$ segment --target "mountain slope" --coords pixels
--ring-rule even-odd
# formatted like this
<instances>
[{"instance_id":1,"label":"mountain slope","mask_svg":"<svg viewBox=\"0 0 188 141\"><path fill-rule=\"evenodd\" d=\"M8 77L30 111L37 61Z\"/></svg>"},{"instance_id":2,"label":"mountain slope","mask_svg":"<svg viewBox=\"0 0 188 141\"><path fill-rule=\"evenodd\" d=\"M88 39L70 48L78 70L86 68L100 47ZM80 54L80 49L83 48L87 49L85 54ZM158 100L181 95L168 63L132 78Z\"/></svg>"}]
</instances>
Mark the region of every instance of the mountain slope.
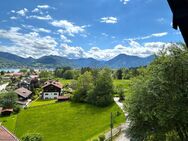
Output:
<instances>
[{"instance_id":1,"label":"mountain slope","mask_svg":"<svg viewBox=\"0 0 188 141\"><path fill-rule=\"evenodd\" d=\"M152 62L154 59L155 58L154 55L144 58L143 58L136 56L131 56L123 54L121 54L117 56L110 60L105 63L107 67L116 68L120 68L124 67L129 68L143 66L145 66Z\"/></svg>"},{"instance_id":2,"label":"mountain slope","mask_svg":"<svg viewBox=\"0 0 188 141\"><path fill-rule=\"evenodd\" d=\"M70 59L64 57L49 55L51 56L44 56L38 59L20 57L16 55L4 52L0 52L0 67L13 67L11 66L18 67L24 67L22 66L29 67L36 67L45 68L45 67L49 68L62 67L69 66L73 68L89 67L94 68L108 67L111 68L120 68L124 67L129 68L142 66L146 66L147 65L153 61L155 57L154 55L144 58L139 57L135 56L131 56L123 54L121 54L108 61L101 61L91 58Z\"/></svg>"},{"instance_id":3,"label":"mountain slope","mask_svg":"<svg viewBox=\"0 0 188 141\"><path fill-rule=\"evenodd\" d=\"M20 62L19 63L24 65L25 64L31 64L32 63L34 59L30 57L31 58L26 58L20 57L20 56L5 52L0 52L0 57L7 60L16 62Z\"/></svg>"}]
</instances>

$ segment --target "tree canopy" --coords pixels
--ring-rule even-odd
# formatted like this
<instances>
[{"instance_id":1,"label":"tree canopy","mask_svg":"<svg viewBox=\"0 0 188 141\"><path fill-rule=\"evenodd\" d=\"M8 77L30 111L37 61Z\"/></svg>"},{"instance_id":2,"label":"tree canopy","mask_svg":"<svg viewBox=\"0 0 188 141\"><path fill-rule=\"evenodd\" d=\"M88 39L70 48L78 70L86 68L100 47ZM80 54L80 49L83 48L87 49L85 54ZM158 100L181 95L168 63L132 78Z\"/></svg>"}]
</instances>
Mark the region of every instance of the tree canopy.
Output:
<instances>
[{"instance_id":1,"label":"tree canopy","mask_svg":"<svg viewBox=\"0 0 188 141\"><path fill-rule=\"evenodd\" d=\"M129 114L130 125L127 132L132 139L136 141L162 141L173 140L177 141L179 140L184 141L188 140L188 77L188 49L183 49L176 46L162 52L155 60L146 70L147 75L141 75L133 80L132 93L128 98L126 104L127 110Z\"/></svg>"}]
</instances>

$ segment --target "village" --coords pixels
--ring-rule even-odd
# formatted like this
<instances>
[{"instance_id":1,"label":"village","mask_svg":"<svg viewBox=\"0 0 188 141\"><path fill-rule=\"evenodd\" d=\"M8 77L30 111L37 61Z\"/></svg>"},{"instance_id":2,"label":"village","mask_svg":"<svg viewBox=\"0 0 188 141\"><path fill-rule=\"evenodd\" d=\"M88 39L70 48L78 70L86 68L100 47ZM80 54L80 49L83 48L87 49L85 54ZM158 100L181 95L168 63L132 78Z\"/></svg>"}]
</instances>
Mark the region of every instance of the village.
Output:
<instances>
[{"instance_id":1,"label":"village","mask_svg":"<svg viewBox=\"0 0 188 141\"><path fill-rule=\"evenodd\" d=\"M24 69L17 72L1 72L1 82L0 91L1 95L4 95L0 101L0 103L7 103L5 104L0 104L6 106L0 108L0 118L2 134L1 136L5 138L14 140L18 138L12 133L16 133L15 128L13 131L9 131L5 126L8 124L7 119L16 116L16 117L24 111L36 107L39 109L42 109L44 105L50 106L56 103L62 103L67 104L68 101L73 101L74 92L79 86L75 82L79 80L69 79L64 79L69 77L60 78L59 74L58 72L62 69L58 69L54 71L37 71L28 69ZM85 81L83 85L85 88L90 83L87 79L91 76L84 76ZM89 73L88 71L94 71L89 68L83 68L82 71L83 75ZM114 130L114 135L116 134L121 130L118 128ZM110 134L106 133L107 138L110 138ZM117 82L118 84L125 81L121 80ZM62 68L66 70L70 71L69 68ZM73 71L78 72L78 70L70 70ZM123 119L123 114L120 119ZM56 77L52 76L56 74ZM114 106L118 109L118 106ZM122 93L122 98L124 97ZM66 71L64 72L66 75ZM69 102L70 104L73 102Z\"/></svg>"}]
</instances>

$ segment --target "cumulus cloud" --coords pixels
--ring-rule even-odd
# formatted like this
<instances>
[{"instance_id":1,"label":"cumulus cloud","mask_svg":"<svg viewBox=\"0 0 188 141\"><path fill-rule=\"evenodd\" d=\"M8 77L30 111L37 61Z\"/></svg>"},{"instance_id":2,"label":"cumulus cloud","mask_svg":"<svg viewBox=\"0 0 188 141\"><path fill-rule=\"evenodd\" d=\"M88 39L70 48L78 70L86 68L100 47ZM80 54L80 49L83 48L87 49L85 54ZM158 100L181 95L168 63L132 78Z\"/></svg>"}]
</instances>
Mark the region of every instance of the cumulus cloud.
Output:
<instances>
[{"instance_id":1,"label":"cumulus cloud","mask_svg":"<svg viewBox=\"0 0 188 141\"><path fill-rule=\"evenodd\" d=\"M64 35L60 35L61 39L64 43L70 43L73 42Z\"/></svg>"},{"instance_id":2,"label":"cumulus cloud","mask_svg":"<svg viewBox=\"0 0 188 141\"><path fill-rule=\"evenodd\" d=\"M25 8L23 9L22 9L16 12L18 15L22 16L26 16L26 14L28 11L29 10Z\"/></svg>"},{"instance_id":3,"label":"cumulus cloud","mask_svg":"<svg viewBox=\"0 0 188 141\"><path fill-rule=\"evenodd\" d=\"M31 25L22 25L22 27L25 27L23 28L28 29L38 33L38 32L51 33L51 30L43 28L39 27L41 28L37 28Z\"/></svg>"},{"instance_id":4,"label":"cumulus cloud","mask_svg":"<svg viewBox=\"0 0 188 141\"><path fill-rule=\"evenodd\" d=\"M120 0L120 2L121 2L125 5L131 0Z\"/></svg>"},{"instance_id":5,"label":"cumulus cloud","mask_svg":"<svg viewBox=\"0 0 188 141\"><path fill-rule=\"evenodd\" d=\"M142 45L135 41L130 41L129 45L127 46L126 46L119 44L114 47L115 48L109 49L101 49L97 47L95 47L91 48L88 52L85 53L85 56L90 57L97 59L103 60L107 60L111 59L120 54L133 55L133 56L146 57L154 54L157 53L164 48L170 47L171 45L171 43L158 42L154 42L146 43L142 44Z\"/></svg>"},{"instance_id":6,"label":"cumulus cloud","mask_svg":"<svg viewBox=\"0 0 188 141\"><path fill-rule=\"evenodd\" d=\"M80 58L87 57L85 55L85 51L80 47L75 46L77 47L70 46L66 44L61 44L61 48L58 50L61 52L59 52L61 56L67 57L70 58L74 58L72 59L76 58Z\"/></svg>"},{"instance_id":7,"label":"cumulus cloud","mask_svg":"<svg viewBox=\"0 0 188 141\"><path fill-rule=\"evenodd\" d=\"M36 8L31 11L34 13L40 12L39 8Z\"/></svg>"},{"instance_id":8,"label":"cumulus cloud","mask_svg":"<svg viewBox=\"0 0 188 141\"><path fill-rule=\"evenodd\" d=\"M74 36L75 34L84 33L85 31L85 26L80 26L76 25L73 23L66 20L61 20L57 21L59 20L53 20L55 21L51 22L51 26L52 24L53 26L61 28L61 29L58 30L59 33L63 34L67 34L71 36Z\"/></svg>"},{"instance_id":9,"label":"cumulus cloud","mask_svg":"<svg viewBox=\"0 0 188 141\"><path fill-rule=\"evenodd\" d=\"M47 32L49 32L42 28L34 28L33 26L29 26L33 31L33 32L23 33L21 28L17 27L12 27L8 30L0 29L0 39L5 39L10 41L11 42L3 46L1 42L0 45L0 51L4 51L16 54L24 57L28 57L31 56L37 58L46 55L57 55L66 57L71 58L94 58L100 60L108 60L120 54L124 54L137 56L144 57L151 55L158 52L159 51L172 45L170 44L172 43L156 42L148 42L141 44L140 43L133 40L130 40L126 46L121 44L117 44L117 45L110 49L101 49L98 47L93 47L88 51L84 50L82 47L78 46L71 46L67 44L71 42L67 37L62 34L60 35L62 40L64 43L60 45L57 43L55 39L50 36L41 36L39 32L35 32L40 30L42 33L42 31ZM162 36L162 34L155 34L155 36Z\"/></svg>"},{"instance_id":10,"label":"cumulus cloud","mask_svg":"<svg viewBox=\"0 0 188 141\"><path fill-rule=\"evenodd\" d=\"M11 44L8 46L6 46L0 45L1 46L0 50L3 51L7 51L21 56L26 57L31 56L37 58L35 57L40 57L44 55L55 54L59 55L58 54L56 47L58 44L55 40L55 39L50 36L40 36L40 34L36 32L22 33L21 34L21 29L18 27L12 27L8 30L0 29L0 38L9 40Z\"/></svg>"},{"instance_id":11,"label":"cumulus cloud","mask_svg":"<svg viewBox=\"0 0 188 141\"><path fill-rule=\"evenodd\" d=\"M103 23L112 24L116 24L118 21L119 20L115 17L104 17L102 18L101 18L100 22Z\"/></svg>"}]
</instances>

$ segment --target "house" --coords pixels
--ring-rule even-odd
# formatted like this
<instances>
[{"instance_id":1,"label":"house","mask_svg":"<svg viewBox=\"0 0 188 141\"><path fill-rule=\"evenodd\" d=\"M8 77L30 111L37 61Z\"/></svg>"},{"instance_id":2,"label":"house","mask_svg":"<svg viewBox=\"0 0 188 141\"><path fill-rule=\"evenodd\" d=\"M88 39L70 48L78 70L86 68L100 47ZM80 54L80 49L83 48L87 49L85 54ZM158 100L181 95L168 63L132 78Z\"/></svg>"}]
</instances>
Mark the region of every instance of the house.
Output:
<instances>
[{"instance_id":1,"label":"house","mask_svg":"<svg viewBox=\"0 0 188 141\"><path fill-rule=\"evenodd\" d=\"M7 130L4 126L0 126L0 141L19 141L19 139L9 131L8 132L8 128Z\"/></svg>"},{"instance_id":2,"label":"house","mask_svg":"<svg viewBox=\"0 0 188 141\"><path fill-rule=\"evenodd\" d=\"M32 94L33 93L29 90L23 87L16 89L15 92L18 96L19 100L23 101L28 99L31 98Z\"/></svg>"},{"instance_id":3,"label":"house","mask_svg":"<svg viewBox=\"0 0 188 141\"><path fill-rule=\"evenodd\" d=\"M19 101L18 99L17 104L22 105L20 106L25 107L31 102L32 92L31 91L23 87L16 89L15 92L18 96Z\"/></svg>"},{"instance_id":4,"label":"house","mask_svg":"<svg viewBox=\"0 0 188 141\"><path fill-rule=\"evenodd\" d=\"M62 90L62 86L61 83L57 81L50 80L46 82L45 81L43 88L42 98L45 99L56 99L60 96L63 94L61 94Z\"/></svg>"},{"instance_id":5,"label":"house","mask_svg":"<svg viewBox=\"0 0 188 141\"><path fill-rule=\"evenodd\" d=\"M3 116L10 116L13 111L12 107L11 109L2 109L1 114Z\"/></svg>"}]
</instances>

